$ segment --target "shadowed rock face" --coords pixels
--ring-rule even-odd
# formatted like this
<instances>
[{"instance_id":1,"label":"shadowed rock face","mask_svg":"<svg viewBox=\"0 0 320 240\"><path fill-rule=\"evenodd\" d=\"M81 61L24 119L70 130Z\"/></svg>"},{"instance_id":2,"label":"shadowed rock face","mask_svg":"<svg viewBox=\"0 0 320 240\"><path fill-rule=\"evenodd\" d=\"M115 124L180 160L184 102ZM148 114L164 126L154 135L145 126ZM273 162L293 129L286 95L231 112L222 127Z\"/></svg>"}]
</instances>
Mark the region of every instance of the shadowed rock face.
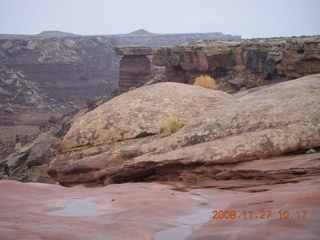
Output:
<instances>
[{"instance_id":1,"label":"shadowed rock face","mask_svg":"<svg viewBox=\"0 0 320 240\"><path fill-rule=\"evenodd\" d=\"M299 151L320 146L320 108L320 75L318 74L262 88L255 91L248 92L236 98L224 93L199 87L175 83L163 83L150 86L131 91L113 99L74 121L69 131L65 136L60 146L59 155L50 164L48 174L64 185L84 184L91 185L141 180L157 180L185 179L184 170L191 172L201 165L210 166L210 178L216 178L216 166L222 164L231 164L285 154L290 152ZM141 132L154 133L160 128L159 123L164 116L175 115L186 125L173 135L163 138L158 135L135 139ZM172 175L171 169L180 170L181 174ZM190 181L197 181L197 177L193 177Z\"/></svg>"},{"instance_id":2,"label":"shadowed rock face","mask_svg":"<svg viewBox=\"0 0 320 240\"><path fill-rule=\"evenodd\" d=\"M153 59L153 64L160 66L166 66L167 73L172 81L185 82L193 83L195 76L202 74L208 74L214 77L221 84L220 88L231 92L238 90L242 87L254 87L266 84L272 80L277 81L281 79L302 77L303 76L320 72L320 51L319 47L320 41L320 36L314 36L312 37L282 38L256 39L231 41L206 41L162 48L157 51Z\"/></svg>"}]
</instances>

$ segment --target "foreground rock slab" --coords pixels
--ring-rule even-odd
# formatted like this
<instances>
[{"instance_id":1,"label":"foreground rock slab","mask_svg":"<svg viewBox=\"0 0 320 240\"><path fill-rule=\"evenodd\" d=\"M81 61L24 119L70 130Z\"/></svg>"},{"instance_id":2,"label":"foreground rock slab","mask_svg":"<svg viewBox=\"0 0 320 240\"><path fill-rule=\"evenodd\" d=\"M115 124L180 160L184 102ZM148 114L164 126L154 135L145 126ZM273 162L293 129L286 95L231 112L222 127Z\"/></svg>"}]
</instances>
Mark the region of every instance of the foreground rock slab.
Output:
<instances>
[{"instance_id":1,"label":"foreground rock slab","mask_svg":"<svg viewBox=\"0 0 320 240\"><path fill-rule=\"evenodd\" d=\"M114 184L99 188L86 188L82 186L67 188L57 185L33 183L23 183L5 180L0 181L0 239L8 240L15 239L49 239L89 239L93 237L97 239L113 239L117 240L128 239L156 240L179 239L205 240L210 239L247 239L267 239L319 239L320 231L320 190L319 169L320 153L279 157L266 161L260 160L243 163L232 167L220 166L221 180L204 179L196 186L190 187L189 183L184 181L165 183L132 183ZM212 219L214 215L213 211L229 211L234 210L238 216L234 219ZM278 212L290 212L290 217L285 217ZM271 211L269 218L266 211Z\"/></svg>"}]
</instances>

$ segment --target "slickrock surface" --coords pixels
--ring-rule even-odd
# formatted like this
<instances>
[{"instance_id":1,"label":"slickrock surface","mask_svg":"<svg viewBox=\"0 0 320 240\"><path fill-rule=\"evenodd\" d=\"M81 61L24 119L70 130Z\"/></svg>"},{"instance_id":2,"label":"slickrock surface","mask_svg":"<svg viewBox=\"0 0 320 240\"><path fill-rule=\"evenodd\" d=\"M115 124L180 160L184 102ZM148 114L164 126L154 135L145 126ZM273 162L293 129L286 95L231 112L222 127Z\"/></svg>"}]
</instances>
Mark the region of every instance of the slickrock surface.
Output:
<instances>
[{"instance_id":1,"label":"slickrock surface","mask_svg":"<svg viewBox=\"0 0 320 240\"><path fill-rule=\"evenodd\" d=\"M183 122L189 122L194 118L204 113L218 109L227 104L233 102L233 97L226 93L189 85L176 83L162 83L137 89L114 98L78 119L73 123L71 128L65 137L61 146L61 151L66 152L71 151L75 148L91 145L95 146L133 139L140 134L145 133L157 134L160 130L162 122L171 116L175 116Z\"/></svg>"},{"instance_id":2,"label":"slickrock surface","mask_svg":"<svg viewBox=\"0 0 320 240\"><path fill-rule=\"evenodd\" d=\"M166 66L167 74L170 78L169 81L187 82L192 83L195 77L201 74L209 74L217 80L221 89L231 92L237 91L242 88L248 88L260 86L272 82L300 77L320 72L320 36L311 36L309 37L274 38L227 41L205 41L197 43L192 43L162 48L157 51L153 59L153 64L161 66Z\"/></svg>"},{"instance_id":3,"label":"slickrock surface","mask_svg":"<svg viewBox=\"0 0 320 240\"><path fill-rule=\"evenodd\" d=\"M5 240L18 239L86 239L94 237L96 239L144 239L148 240L187 239L197 240L218 239L295 239L319 239L320 219L320 186L319 175L320 153L287 156L247 162L232 166L221 165L220 170L226 173L225 179L204 181L190 187L188 182L183 181L167 183L134 183L114 184L99 188L87 188L80 186L65 188L61 186L35 183L23 183L5 180L0 180L0 238ZM235 210L237 215L236 219L212 219L214 210L220 211ZM290 217L286 220L278 211L290 211ZM266 211L272 211L271 216L267 217ZM303 210L307 213L305 217Z\"/></svg>"}]
</instances>

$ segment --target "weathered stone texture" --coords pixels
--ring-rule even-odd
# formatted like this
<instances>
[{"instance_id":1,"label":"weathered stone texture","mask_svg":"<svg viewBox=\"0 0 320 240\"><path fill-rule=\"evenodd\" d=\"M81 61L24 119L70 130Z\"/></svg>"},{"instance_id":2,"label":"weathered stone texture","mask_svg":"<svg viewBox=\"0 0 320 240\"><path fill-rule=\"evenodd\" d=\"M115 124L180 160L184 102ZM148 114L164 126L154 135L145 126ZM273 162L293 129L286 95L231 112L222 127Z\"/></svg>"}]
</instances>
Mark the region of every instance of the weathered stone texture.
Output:
<instances>
[{"instance_id":1,"label":"weathered stone texture","mask_svg":"<svg viewBox=\"0 0 320 240\"><path fill-rule=\"evenodd\" d=\"M123 182L146 178L157 179L157 173L162 172L159 176L163 179L170 166L190 167L200 165L232 164L245 161L281 155L290 152L299 151L320 146L320 125L319 121L320 105L320 74L261 88L242 95L236 99L226 93L178 83L160 83L128 92L107 102L73 122L71 128L64 138L60 147L60 152L50 166L48 173L55 179L65 185L70 185L82 183L89 184L101 184L111 182ZM173 135L163 138L158 135L150 136L158 132L163 118L171 115L176 116L186 125ZM143 138L135 138L142 133L149 133Z\"/></svg>"},{"instance_id":2,"label":"weathered stone texture","mask_svg":"<svg viewBox=\"0 0 320 240\"><path fill-rule=\"evenodd\" d=\"M253 87L265 84L273 80L289 79L296 78L320 72L320 51L319 47L320 41L320 36L313 36L309 37L277 38L228 41L206 41L162 48L157 51L153 58L153 64L167 67L167 73L173 81L192 83L196 75L203 74L208 74L214 77L219 83L226 84L230 84L229 88L223 85L227 90L238 90L242 87ZM241 84L233 84L240 78L246 78Z\"/></svg>"}]
</instances>

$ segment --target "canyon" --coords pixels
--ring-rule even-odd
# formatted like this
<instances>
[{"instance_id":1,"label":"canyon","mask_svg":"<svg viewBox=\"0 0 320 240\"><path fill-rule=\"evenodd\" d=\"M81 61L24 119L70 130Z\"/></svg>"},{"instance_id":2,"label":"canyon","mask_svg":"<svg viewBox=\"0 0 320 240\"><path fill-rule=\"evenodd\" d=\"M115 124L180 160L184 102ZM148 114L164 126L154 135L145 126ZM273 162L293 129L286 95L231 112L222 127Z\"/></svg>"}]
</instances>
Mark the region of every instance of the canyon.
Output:
<instances>
[{"instance_id":1,"label":"canyon","mask_svg":"<svg viewBox=\"0 0 320 240\"><path fill-rule=\"evenodd\" d=\"M50 94L50 90L30 84L30 90L39 93L36 102L47 101L48 97L56 99L49 106L57 112L72 111L60 118L52 118L42 126L42 132L8 156L0 161L0 189L3 194L1 199L0 236L5 239L15 239L22 236L26 239L86 238L94 232L96 239L173 239L245 239L319 239L319 228L320 116L320 36L219 41L206 41L159 47L146 44L118 46L102 51L112 51L119 73L119 91L114 94L111 84L107 95L88 91L87 96L92 98L82 108L80 100L68 99L69 106L59 99L60 92ZM195 77L203 74L215 78L218 87L211 89L192 85ZM173 118L180 126L170 135L160 134ZM15 79L23 82L26 75L21 70L10 74L10 79ZM129 35L130 39L139 38L139 34L149 38L154 36L142 30ZM13 106L23 100L17 96L10 98L12 111L17 111ZM68 35L60 39L60 48L66 48L67 39L75 37ZM27 42L26 47L37 49L37 45ZM96 79L91 86L99 87L100 82ZM232 211L236 215L234 219L226 216ZM24 108L32 108L36 105L28 104ZM1 110L11 115L10 109ZM165 67L163 71L154 66ZM97 41L88 41L90 46ZM53 57L44 61L55 61Z\"/></svg>"},{"instance_id":2,"label":"canyon","mask_svg":"<svg viewBox=\"0 0 320 240\"><path fill-rule=\"evenodd\" d=\"M178 44L194 41L200 41L206 39L237 39L241 37L216 33L174 34L154 34L141 29L130 34L93 36L84 36L56 31L46 31L37 35L0 35L0 141L0 158L5 158L10 152L14 151L16 134L23 146L30 142L39 131L38 126L42 127L47 122L54 122L64 114L74 111L86 105L87 101L94 102L106 95L112 95L118 88L120 57L114 51L114 47L125 45L142 45L156 48L163 46Z\"/></svg>"}]
</instances>

